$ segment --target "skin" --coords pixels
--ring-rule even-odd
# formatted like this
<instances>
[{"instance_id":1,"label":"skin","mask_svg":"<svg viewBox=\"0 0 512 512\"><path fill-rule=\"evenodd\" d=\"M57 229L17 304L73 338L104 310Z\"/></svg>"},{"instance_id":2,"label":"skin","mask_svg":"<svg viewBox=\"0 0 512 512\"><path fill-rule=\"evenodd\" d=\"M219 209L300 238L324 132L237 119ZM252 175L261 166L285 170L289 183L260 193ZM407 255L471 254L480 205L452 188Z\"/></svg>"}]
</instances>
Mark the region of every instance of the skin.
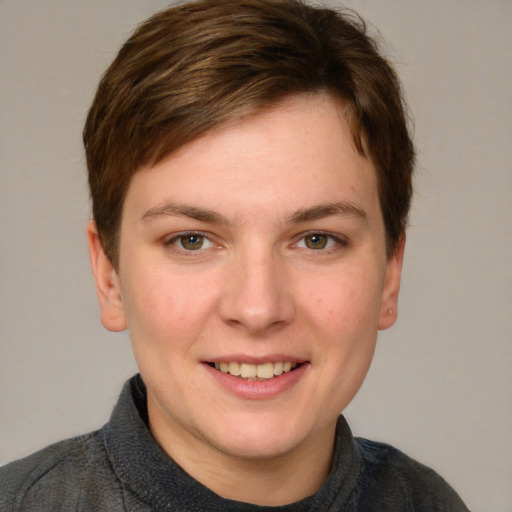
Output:
<instances>
[{"instance_id":1,"label":"skin","mask_svg":"<svg viewBox=\"0 0 512 512\"><path fill-rule=\"evenodd\" d=\"M294 502L319 490L331 465L336 419L362 385L373 355L378 331L390 327L395 322L404 243L399 243L391 257L386 256L384 224L378 200L376 174L370 162L356 151L340 104L326 94L291 97L274 108L195 140L158 165L141 169L133 176L124 204L120 235L120 263L116 270L104 254L93 220L88 227L90 253L104 327L113 331L129 330L135 357L148 390L148 409L151 432L164 450L191 475L221 496L262 505L277 505ZM258 382L229 378L207 363L232 360L255 362L291 360L302 364L282 380Z\"/></svg>"}]
</instances>

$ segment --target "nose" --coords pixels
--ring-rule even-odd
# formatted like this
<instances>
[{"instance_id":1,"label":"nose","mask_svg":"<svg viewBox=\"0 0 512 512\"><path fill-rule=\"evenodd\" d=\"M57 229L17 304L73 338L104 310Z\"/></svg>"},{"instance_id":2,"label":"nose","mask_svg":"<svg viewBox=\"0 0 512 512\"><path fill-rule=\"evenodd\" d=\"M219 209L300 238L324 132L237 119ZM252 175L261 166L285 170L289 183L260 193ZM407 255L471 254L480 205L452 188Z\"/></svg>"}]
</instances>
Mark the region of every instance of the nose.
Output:
<instances>
[{"instance_id":1,"label":"nose","mask_svg":"<svg viewBox=\"0 0 512 512\"><path fill-rule=\"evenodd\" d=\"M295 315L295 305L287 277L285 263L277 256L270 251L266 252L246 251L245 255L241 254L229 266L220 305L220 316L222 321L234 327L246 330L254 335L261 335L273 330L281 328L291 323Z\"/></svg>"}]
</instances>

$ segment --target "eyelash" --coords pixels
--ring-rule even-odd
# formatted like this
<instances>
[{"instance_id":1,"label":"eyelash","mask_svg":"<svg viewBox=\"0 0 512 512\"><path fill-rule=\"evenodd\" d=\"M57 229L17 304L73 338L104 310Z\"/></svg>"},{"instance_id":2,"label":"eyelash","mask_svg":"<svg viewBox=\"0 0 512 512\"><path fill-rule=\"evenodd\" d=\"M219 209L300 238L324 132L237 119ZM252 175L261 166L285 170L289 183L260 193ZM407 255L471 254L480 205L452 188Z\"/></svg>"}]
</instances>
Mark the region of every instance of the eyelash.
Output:
<instances>
[{"instance_id":1,"label":"eyelash","mask_svg":"<svg viewBox=\"0 0 512 512\"><path fill-rule=\"evenodd\" d=\"M348 246L348 239L328 232L320 231L310 231L301 234L296 237L292 247L305 250L312 253L329 253L337 251ZM190 256L196 255L204 250L215 246L219 247L206 232L195 231L188 231L175 234L164 240L164 245L171 248L177 252ZM313 248L306 245L308 237L316 237L326 237L326 247ZM194 237L201 238L201 246L194 250L183 247L183 240L188 237ZM203 246L205 242L211 245L205 248ZM175 244L181 240L181 247ZM301 242L307 246L298 247Z\"/></svg>"},{"instance_id":2,"label":"eyelash","mask_svg":"<svg viewBox=\"0 0 512 512\"><path fill-rule=\"evenodd\" d=\"M304 249L312 253L328 253L335 252L341 249L346 248L349 244L347 239L339 235L328 232L322 231L308 231L310 232L302 233L296 237L296 242L292 245L300 249ZM327 237L327 244L331 243L331 246L323 248L314 249L310 247L298 247L298 243L302 242L306 243L306 239L309 237L313 237L316 236Z\"/></svg>"},{"instance_id":3,"label":"eyelash","mask_svg":"<svg viewBox=\"0 0 512 512\"><path fill-rule=\"evenodd\" d=\"M210 243L212 246L217 245L207 233L196 231L187 231L174 234L170 237L164 240L164 245L172 249L177 252L190 256L196 255L193 253L200 253L203 248L202 245L206 242ZM201 247L195 250L190 249L186 249L183 245L183 240L188 237L194 237L201 238L202 242ZM181 247L180 247L175 243L181 241Z\"/></svg>"}]
</instances>

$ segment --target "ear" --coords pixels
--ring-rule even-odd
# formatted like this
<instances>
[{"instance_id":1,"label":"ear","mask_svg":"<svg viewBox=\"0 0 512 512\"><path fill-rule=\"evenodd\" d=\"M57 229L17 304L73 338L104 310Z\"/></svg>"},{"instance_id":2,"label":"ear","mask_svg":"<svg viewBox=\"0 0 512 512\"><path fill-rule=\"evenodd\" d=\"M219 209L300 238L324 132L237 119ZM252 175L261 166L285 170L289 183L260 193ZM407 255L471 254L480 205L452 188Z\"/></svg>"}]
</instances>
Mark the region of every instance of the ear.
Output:
<instances>
[{"instance_id":1,"label":"ear","mask_svg":"<svg viewBox=\"0 0 512 512\"><path fill-rule=\"evenodd\" d=\"M125 330L127 328L122 299L119 277L111 262L104 252L96 224L92 219L87 226L87 236L90 260L95 282L98 301L100 306L100 317L102 325L109 331L118 332Z\"/></svg>"},{"instance_id":2,"label":"ear","mask_svg":"<svg viewBox=\"0 0 512 512\"><path fill-rule=\"evenodd\" d=\"M389 258L387 263L385 283L382 299L379 322L378 326L379 330L384 330L392 326L396 321L398 314L398 300L404 251L405 247L405 234L396 245L393 255Z\"/></svg>"}]
</instances>

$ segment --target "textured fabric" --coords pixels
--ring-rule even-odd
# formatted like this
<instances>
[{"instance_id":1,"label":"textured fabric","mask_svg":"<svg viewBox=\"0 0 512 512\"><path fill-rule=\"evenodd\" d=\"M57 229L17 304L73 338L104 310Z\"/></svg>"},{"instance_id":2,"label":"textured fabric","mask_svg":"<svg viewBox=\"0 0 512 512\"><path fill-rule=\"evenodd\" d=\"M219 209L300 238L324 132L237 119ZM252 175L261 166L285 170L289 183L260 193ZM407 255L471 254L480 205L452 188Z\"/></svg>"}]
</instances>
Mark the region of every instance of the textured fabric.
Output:
<instances>
[{"instance_id":1,"label":"textured fabric","mask_svg":"<svg viewBox=\"0 0 512 512\"><path fill-rule=\"evenodd\" d=\"M264 507L223 499L186 474L156 443L147 426L146 397L145 386L137 375L126 383L110 420L101 430L53 445L33 455L0 468L0 510L4 512L25 511L49 512L68 511L127 511L131 512L168 511L193 512L197 511L284 512L326 511L361 512L463 512L468 510L453 490L437 474L390 446L361 439L354 439L344 418L340 416L337 426L334 458L330 474L321 489L313 496L289 505L277 507Z\"/></svg>"}]
</instances>

